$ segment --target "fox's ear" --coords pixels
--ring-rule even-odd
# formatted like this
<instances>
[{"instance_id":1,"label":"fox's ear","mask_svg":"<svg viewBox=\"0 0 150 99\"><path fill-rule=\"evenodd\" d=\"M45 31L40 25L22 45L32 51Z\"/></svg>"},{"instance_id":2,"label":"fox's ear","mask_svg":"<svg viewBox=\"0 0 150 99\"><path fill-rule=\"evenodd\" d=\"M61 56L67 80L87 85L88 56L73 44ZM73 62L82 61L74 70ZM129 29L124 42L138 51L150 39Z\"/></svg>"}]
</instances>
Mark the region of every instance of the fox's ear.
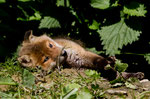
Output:
<instances>
[{"instance_id":1,"label":"fox's ear","mask_svg":"<svg viewBox=\"0 0 150 99\"><path fill-rule=\"evenodd\" d=\"M27 31L26 30L24 37L24 41L25 43L29 43L33 40L35 36L32 34L34 32L31 30Z\"/></svg>"},{"instance_id":2,"label":"fox's ear","mask_svg":"<svg viewBox=\"0 0 150 99\"><path fill-rule=\"evenodd\" d=\"M25 67L33 67L33 62L29 55L23 55L19 57L18 60L21 65Z\"/></svg>"}]
</instances>

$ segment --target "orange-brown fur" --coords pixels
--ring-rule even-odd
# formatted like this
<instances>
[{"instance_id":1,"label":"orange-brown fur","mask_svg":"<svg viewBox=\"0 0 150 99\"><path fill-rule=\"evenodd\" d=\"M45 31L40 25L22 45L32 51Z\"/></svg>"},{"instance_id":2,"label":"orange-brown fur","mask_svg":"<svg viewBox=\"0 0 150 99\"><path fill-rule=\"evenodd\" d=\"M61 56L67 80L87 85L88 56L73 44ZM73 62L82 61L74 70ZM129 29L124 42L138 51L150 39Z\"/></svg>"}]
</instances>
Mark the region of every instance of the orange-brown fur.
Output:
<instances>
[{"instance_id":1,"label":"orange-brown fur","mask_svg":"<svg viewBox=\"0 0 150 99\"><path fill-rule=\"evenodd\" d=\"M86 50L78 44L70 40L64 39L58 38L60 39L54 39L54 41L55 41L59 44L64 47L66 51L68 56L66 60L66 63L71 67L80 67L91 68L95 69L102 68L107 64L107 61L103 57L91 52Z\"/></svg>"},{"instance_id":2,"label":"orange-brown fur","mask_svg":"<svg viewBox=\"0 0 150 99\"><path fill-rule=\"evenodd\" d=\"M57 46L58 44L54 41L45 35L39 36L41 37L36 37L31 34L28 39L25 38L27 37L24 37L25 39L22 44L22 46L19 52L19 57L18 59L23 66L28 67L35 67L40 65L45 70L53 68L53 67L49 66L51 62L51 65L56 65L57 58L60 54L61 55L62 50L62 46ZM48 61L44 62L45 57L49 57ZM51 49L49 46L49 44L52 44L53 46ZM30 38L30 36L31 36L33 37Z\"/></svg>"},{"instance_id":3,"label":"orange-brown fur","mask_svg":"<svg viewBox=\"0 0 150 99\"><path fill-rule=\"evenodd\" d=\"M52 39L46 35L38 36L40 37L34 36L33 36L31 31L28 31L25 35L24 40L22 44L22 46L19 52L19 57L18 59L23 66L28 67L33 67L40 66L45 70L51 69L56 66L57 62L64 63L68 65L70 67L74 67L83 68L81 67L87 68L98 69L103 68L106 64L107 66L108 61L104 58L103 57L91 52L86 50L78 44L70 40L64 39L58 38L60 39ZM45 63L44 60L47 56L48 58L48 59ZM53 47L51 49L49 46L50 43ZM63 53L66 52L66 55Z\"/></svg>"}]
</instances>

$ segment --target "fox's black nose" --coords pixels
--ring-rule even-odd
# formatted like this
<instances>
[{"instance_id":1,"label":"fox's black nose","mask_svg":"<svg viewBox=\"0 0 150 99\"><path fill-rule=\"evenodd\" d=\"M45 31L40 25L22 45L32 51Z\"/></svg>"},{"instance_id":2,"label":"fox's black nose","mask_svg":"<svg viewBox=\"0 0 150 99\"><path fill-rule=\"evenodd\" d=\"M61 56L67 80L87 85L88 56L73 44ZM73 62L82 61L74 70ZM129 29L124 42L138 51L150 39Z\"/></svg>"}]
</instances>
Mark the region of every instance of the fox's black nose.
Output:
<instances>
[{"instance_id":1,"label":"fox's black nose","mask_svg":"<svg viewBox=\"0 0 150 99\"><path fill-rule=\"evenodd\" d=\"M62 52L62 56L67 56L67 53L64 49Z\"/></svg>"}]
</instances>

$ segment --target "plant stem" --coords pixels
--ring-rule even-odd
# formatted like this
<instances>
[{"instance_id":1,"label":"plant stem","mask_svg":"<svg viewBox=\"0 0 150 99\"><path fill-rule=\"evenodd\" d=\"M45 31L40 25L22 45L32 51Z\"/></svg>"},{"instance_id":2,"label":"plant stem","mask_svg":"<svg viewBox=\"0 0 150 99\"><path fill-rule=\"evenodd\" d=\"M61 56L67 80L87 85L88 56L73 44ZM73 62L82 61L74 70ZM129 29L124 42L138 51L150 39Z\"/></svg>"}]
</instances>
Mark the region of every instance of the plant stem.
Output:
<instances>
[{"instance_id":1,"label":"plant stem","mask_svg":"<svg viewBox=\"0 0 150 99\"><path fill-rule=\"evenodd\" d=\"M0 82L0 85L17 85L17 83L13 82Z\"/></svg>"},{"instance_id":2,"label":"plant stem","mask_svg":"<svg viewBox=\"0 0 150 99\"><path fill-rule=\"evenodd\" d=\"M145 54L134 53L130 52L123 52L125 53L120 53L122 54L133 55L144 56Z\"/></svg>"}]
</instances>

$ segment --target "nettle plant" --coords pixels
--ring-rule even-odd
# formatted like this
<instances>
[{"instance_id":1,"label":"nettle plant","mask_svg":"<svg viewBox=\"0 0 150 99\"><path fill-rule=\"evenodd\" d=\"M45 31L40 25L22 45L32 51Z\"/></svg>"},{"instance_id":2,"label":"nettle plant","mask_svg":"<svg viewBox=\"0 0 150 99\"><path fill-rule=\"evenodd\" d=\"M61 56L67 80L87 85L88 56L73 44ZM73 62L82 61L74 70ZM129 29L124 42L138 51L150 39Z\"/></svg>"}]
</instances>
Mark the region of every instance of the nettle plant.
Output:
<instances>
[{"instance_id":1,"label":"nettle plant","mask_svg":"<svg viewBox=\"0 0 150 99\"><path fill-rule=\"evenodd\" d=\"M104 52L106 55L113 56L117 54L121 54L121 50L125 46L131 44L136 41L139 40L140 36L142 33L142 23L144 19L148 17L146 14L148 13L148 2L150 1L132 0L83 0L85 1L77 0L35 0L37 1L31 0L18 0L19 4L18 2L17 8L21 10L24 15L24 17L20 16L18 16L17 20L20 21L35 21L33 20L39 21L39 25L38 29L42 30L47 29L49 30L52 29L62 30L64 34L67 33L67 35L76 37L74 36L84 37L82 38L87 40L88 42L90 37L91 38L90 42L95 39L101 41L101 44L103 47ZM142 53L137 55L143 55L148 62L150 65L150 53ZM28 11L29 9L33 11ZM55 36L55 33L51 33L54 34ZM32 5L35 4L34 6ZM93 38L91 37L94 36Z\"/></svg>"}]
</instances>

